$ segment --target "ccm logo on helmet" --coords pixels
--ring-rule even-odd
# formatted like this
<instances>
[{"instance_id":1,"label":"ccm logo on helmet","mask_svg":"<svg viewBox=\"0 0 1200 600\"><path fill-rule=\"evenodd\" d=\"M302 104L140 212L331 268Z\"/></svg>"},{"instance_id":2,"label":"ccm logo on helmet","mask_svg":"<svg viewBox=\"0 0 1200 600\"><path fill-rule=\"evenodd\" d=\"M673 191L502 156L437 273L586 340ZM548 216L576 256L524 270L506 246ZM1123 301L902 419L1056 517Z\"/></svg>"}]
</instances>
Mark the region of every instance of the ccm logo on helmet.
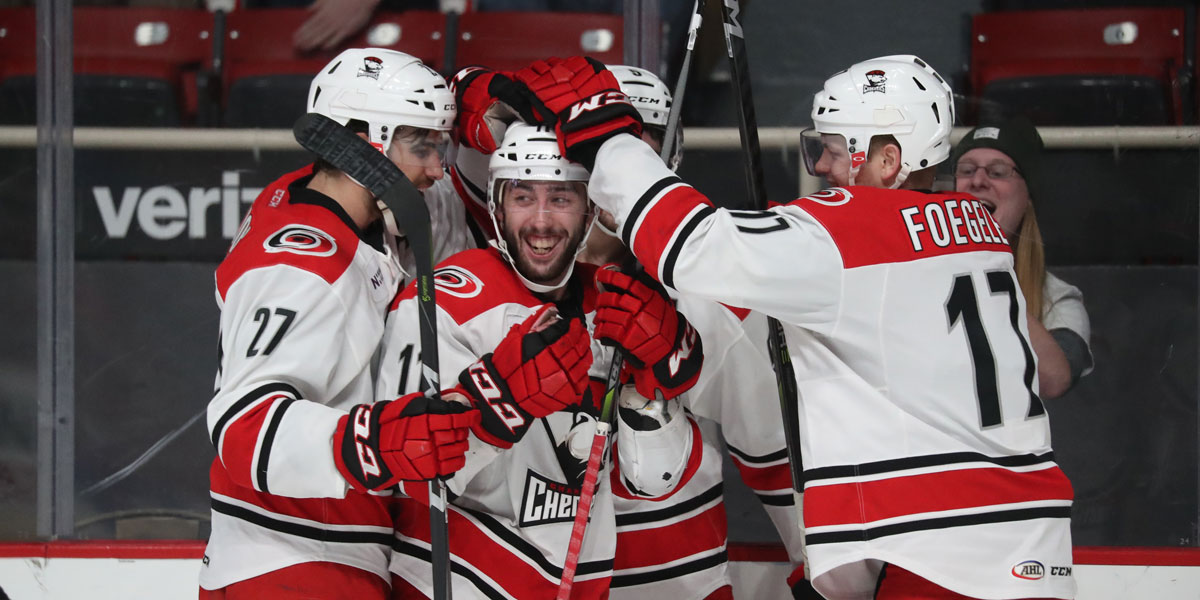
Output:
<instances>
[{"instance_id":1,"label":"ccm logo on helmet","mask_svg":"<svg viewBox=\"0 0 1200 600\"><path fill-rule=\"evenodd\" d=\"M628 97L623 93L619 91L609 91L597 94L590 97L571 106L569 115L567 120L574 120L585 112L589 112L609 105L618 104L629 104Z\"/></svg>"},{"instance_id":2,"label":"ccm logo on helmet","mask_svg":"<svg viewBox=\"0 0 1200 600\"><path fill-rule=\"evenodd\" d=\"M524 155L524 160L537 160L558 161L562 160L562 156L556 154L534 153L528 153Z\"/></svg>"}]
</instances>

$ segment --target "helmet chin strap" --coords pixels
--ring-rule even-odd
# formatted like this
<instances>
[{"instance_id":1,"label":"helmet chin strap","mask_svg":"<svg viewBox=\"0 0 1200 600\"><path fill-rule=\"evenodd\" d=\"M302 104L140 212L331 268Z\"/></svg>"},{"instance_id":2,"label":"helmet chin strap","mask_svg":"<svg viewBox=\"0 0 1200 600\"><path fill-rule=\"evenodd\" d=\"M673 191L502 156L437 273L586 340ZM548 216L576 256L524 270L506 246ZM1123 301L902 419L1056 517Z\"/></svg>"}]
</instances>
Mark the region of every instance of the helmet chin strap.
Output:
<instances>
[{"instance_id":1,"label":"helmet chin strap","mask_svg":"<svg viewBox=\"0 0 1200 600\"><path fill-rule=\"evenodd\" d=\"M599 230L603 233L611 237L616 238L620 238L619 234L615 231L608 228L598 217L594 217L594 227Z\"/></svg>"},{"instance_id":2,"label":"helmet chin strap","mask_svg":"<svg viewBox=\"0 0 1200 600\"><path fill-rule=\"evenodd\" d=\"M898 189L906 180L910 173L910 168L908 164L902 162L900 170L897 174L894 182L888 187L891 189Z\"/></svg>"}]
</instances>

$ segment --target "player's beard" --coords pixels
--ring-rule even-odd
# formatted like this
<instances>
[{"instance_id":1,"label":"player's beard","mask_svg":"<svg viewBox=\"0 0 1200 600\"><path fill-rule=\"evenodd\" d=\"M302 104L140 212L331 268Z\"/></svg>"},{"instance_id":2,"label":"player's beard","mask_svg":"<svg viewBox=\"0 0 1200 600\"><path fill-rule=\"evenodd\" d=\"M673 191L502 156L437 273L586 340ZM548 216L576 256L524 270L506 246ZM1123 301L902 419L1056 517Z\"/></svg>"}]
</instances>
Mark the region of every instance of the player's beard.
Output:
<instances>
[{"instance_id":1,"label":"player's beard","mask_svg":"<svg viewBox=\"0 0 1200 600\"><path fill-rule=\"evenodd\" d=\"M515 267L526 279L541 285L553 285L558 283L566 269L575 259L577 250L586 231L586 219L571 233L560 227L549 227L529 225L516 232L504 228L504 238ZM566 237L559 249L559 255L548 265L534 264L526 254L526 249L522 238L530 234L555 235Z\"/></svg>"}]
</instances>

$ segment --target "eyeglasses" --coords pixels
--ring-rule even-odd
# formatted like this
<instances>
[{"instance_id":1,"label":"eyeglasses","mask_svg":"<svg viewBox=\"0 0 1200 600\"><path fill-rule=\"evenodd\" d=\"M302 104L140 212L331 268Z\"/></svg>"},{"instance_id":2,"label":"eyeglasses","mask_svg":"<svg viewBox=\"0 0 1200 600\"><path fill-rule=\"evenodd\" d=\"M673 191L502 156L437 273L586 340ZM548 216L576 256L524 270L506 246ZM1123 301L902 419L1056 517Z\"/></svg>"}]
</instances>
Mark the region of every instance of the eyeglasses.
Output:
<instances>
[{"instance_id":1,"label":"eyeglasses","mask_svg":"<svg viewBox=\"0 0 1200 600\"><path fill-rule=\"evenodd\" d=\"M993 180L1006 179L1011 177L1015 174L1020 174L1020 171L1014 165L998 162L992 163L984 167L968 162L961 162L956 165L955 176L959 178L972 178L978 169L983 168L988 178Z\"/></svg>"}]
</instances>

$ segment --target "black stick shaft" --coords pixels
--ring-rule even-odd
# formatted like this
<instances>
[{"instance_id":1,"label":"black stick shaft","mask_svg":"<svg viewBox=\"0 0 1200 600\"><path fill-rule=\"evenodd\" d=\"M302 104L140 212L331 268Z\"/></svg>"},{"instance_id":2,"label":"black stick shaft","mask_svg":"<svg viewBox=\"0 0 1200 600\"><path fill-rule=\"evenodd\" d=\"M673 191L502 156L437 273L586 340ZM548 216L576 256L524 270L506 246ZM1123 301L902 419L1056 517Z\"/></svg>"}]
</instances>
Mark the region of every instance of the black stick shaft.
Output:
<instances>
[{"instance_id":1,"label":"black stick shaft","mask_svg":"<svg viewBox=\"0 0 1200 600\"><path fill-rule=\"evenodd\" d=\"M735 96L739 115L739 128L746 170L748 193L755 209L766 209L767 203L756 117L753 100L743 28L739 20L740 6L738 0L724 0L724 28L727 52L730 62L732 80L737 92ZM775 371L794 493L803 492L803 478L798 419L798 394L794 373L781 324L775 318L768 318L768 351Z\"/></svg>"},{"instance_id":2,"label":"black stick shaft","mask_svg":"<svg viewBox=\"0 0 1200 600\"><path fill-rule=\"evenodd\" d=\"M366 188L386 205L400 227L405 231L416 262L421 345L422 381L426 395L436 399L440 396L438 350L436 324L436 300L433 275L433 248L430 216L422 193L413 186L395 164L365 140L331 119L316 113L308 113L297 120L293 128L294 135L301 146L325 160ZM435 600L447 600L451 598L448 524L446 511L447 495L443 482L436 479L429 483L431 547Z\"/></svg>"}]
</instances>

